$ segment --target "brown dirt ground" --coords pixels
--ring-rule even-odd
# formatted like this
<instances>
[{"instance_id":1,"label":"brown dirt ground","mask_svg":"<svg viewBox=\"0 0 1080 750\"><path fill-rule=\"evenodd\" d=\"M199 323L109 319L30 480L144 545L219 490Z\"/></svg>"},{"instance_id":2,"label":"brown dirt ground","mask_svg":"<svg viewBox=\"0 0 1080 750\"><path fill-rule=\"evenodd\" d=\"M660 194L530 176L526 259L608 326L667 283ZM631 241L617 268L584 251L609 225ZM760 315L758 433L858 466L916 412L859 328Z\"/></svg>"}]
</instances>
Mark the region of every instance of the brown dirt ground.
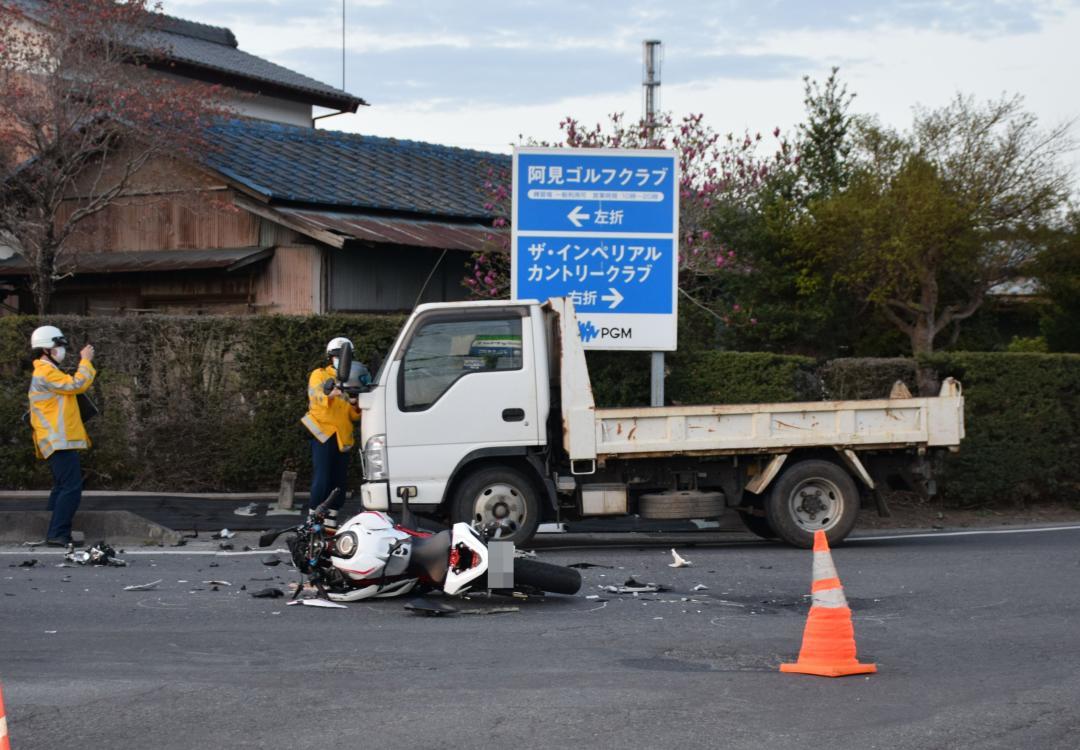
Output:
<instances>
[{"instance_id":1,"label":"brown dirt ground","mask_svg":"<svg viewBox=\"0 0 1080 750\"><path fill-rule=\"evenodd\" d=\"M908 493L890 493L887 500L892 516L881 518L873 507L861 509L856 529L920 529L965 528L1073 522L1080 522L1080 504L1046 502L1035 505L974 509L970 510L946 507L940 501L924 499Z\"/></svg>"}]
</instances>

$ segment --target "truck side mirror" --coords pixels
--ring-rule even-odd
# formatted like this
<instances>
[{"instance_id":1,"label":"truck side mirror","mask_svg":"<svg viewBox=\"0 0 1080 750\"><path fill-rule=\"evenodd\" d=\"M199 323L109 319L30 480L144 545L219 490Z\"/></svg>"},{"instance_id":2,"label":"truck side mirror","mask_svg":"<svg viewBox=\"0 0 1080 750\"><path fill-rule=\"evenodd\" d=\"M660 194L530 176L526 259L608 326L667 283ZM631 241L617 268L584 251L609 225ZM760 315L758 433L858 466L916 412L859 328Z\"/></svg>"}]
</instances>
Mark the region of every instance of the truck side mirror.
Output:
<instances>
[{"instance_id":1,"label":"truck side mirror","mask_svg":"<svg viewBox=\"0 0 1080 750\"><path fill-rule=\"evenodd\" d=\"M352 356L352 347L348 343L344 343L341 348L338 360L338 364L336 370L336 377L339 382L346 382L349 378L351 372Z\"/></svg>"}]
</instances>

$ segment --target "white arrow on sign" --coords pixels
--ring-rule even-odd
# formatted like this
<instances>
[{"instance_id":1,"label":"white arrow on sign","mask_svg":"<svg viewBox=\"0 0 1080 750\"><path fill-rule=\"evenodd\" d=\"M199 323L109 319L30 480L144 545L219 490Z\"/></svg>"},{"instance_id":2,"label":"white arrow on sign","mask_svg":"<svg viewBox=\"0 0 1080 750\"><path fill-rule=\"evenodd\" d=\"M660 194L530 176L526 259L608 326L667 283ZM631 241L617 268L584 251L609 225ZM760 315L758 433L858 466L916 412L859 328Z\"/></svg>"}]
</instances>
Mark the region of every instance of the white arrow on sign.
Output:
<instances>
[{"instance_id":1,"label":"white arrow on sign","mask_svg":"<svg viewBox=\"0 0 1080 750\"><path fill-rule=\"evenodd\" d=\"M580 228L582 220L585 220L589 218L589 212L581 213L582 206L579 205L574 207L567 217L576 227Z\"/></svg>"},{"instance_id":2,"label":"white arrow on sign","mask_svg":"<svg viewBox=\"0 0 1080 750\"><path fill-rule=\"evenodd\" d=\"M608 288L611 294L601 296L601 300L611 302L609 309L614 309L623 301L624 297L614 288Z\"/></svg>"}]
</instances>

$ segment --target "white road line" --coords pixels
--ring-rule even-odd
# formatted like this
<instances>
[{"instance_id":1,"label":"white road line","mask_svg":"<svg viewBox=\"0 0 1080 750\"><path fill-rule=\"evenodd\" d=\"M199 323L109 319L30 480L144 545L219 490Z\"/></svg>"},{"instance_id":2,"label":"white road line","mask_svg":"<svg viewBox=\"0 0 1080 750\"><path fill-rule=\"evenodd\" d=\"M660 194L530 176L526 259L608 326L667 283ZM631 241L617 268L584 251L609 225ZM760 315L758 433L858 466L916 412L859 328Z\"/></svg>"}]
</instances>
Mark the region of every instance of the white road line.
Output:
<instances>
[{"instance_id":1,"label":"white road line","mask_svg":"<svg viewBox=\"0 0 1080 750\"><path fill-rule=\"evenodd\" d=\"M134 556L158 556L162 555L236 557L282 553L289 554L289 549L279 548L267 549L235 552L228 552L209 550L184 550L176 549L140 550L126 551L122 554L116 555L122 559ZM13 556L64 556L67 552L62 549L56 549L42 550L38 548L25 547L19 550L0 550L0 555Z\"/></svg>"},{"instance_id":2,"label":"white road line","mask_svg":"<svg viewBox=\"0 0 1080 750\"><path fill-rule=\"evenodd\" d=\"M917 533L876 536L851 536L846 539L850 542L863 541L898 540L909 539L950 537L961 536L1047 532L1073 530L1080 530L1080 525L1033 528L1001 529L972 530L960 531L944 531L924 533Z\"/></svg>"}]
</instances>

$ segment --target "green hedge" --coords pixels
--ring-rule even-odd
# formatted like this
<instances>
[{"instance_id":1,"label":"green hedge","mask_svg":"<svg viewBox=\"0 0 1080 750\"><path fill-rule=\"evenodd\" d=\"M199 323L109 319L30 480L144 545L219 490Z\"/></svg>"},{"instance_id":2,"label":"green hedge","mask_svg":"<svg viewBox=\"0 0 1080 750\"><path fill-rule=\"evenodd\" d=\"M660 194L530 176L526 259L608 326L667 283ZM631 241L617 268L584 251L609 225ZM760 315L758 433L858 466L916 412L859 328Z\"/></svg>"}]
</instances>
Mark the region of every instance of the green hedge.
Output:
<instances>
[{"instance_id":1,"label":"green hedge","mask_svg":"<svg viewBox=\"0 0 1080 750\"><path fill-rule=\"evenodd\" d=\"M363 360L386 354L402 322L401 316L64 318L53 319L78 346L89 340L97 345L100 376L94 392L105 414L89 427L95 446L85 457L88 488L190 491L274 490L284 467L300 471L302 487L311 470L306 434L297 422L306 409L306 375L323 361L324 343L337 334L352 337ZM967 436L959 453L949 457L940 483L945 499L952 504L1023 502L1052 498L1080 502L1080 432L1080 355L961 353L931 356L923 364L964 383ZM907 359L847 359L817 364L809 358L760 353L721 352L688 346L667 356L666 396L669 404L739 403L885 397L894 381L903 380L915 394L915 361ZM51 481L44 463L34 459L27 428L20 423L29 375L28 338L38 319L0 316L0 489L47 488ZM592 352L587 355L598 406L641 406L649 401L649 354Z\"/></svg>"},{"instance_id":2,"label":"green hedge","mask_svg":"<svg viewBox=\"0 0 1080 750\"><path fill-rule=\"evenodd\" d=\"M104 412L89 428L94 447L84 457L87 488L193 491L231 491L275 488L283 468L293 468L308 476L311 466L305 432L298 421L307 408L306 385L309 371L325 361L325 343L338 334L352 338L363 361L387 352L403 320L401 316L223 317L214 316L113 318L51 317L78 349L87 341L96 344L99 377L92 393ZM33 317L0 317L0 488L49 487L51 481L45 464L34 459L28 428L21 423L30 371L29 334L40 322Z\"/></svg>"},{"instance_id":3,"label":"green hedge","mask_svg":"<svg viewBox=\"0 0 1080 750\"><path fill-rule=\"evenodd\" d=\"M953 353L930 356L924 362L935 368L940 377L953 376L962 383L965 398L966 436L959 453L949 457L941 486L942 495L951 503L966 506L993 504L997 501L1027 503L1052 499L1078 504L1080 498L1080 354L996 353Z\"/></svg>"}]
</instances>

